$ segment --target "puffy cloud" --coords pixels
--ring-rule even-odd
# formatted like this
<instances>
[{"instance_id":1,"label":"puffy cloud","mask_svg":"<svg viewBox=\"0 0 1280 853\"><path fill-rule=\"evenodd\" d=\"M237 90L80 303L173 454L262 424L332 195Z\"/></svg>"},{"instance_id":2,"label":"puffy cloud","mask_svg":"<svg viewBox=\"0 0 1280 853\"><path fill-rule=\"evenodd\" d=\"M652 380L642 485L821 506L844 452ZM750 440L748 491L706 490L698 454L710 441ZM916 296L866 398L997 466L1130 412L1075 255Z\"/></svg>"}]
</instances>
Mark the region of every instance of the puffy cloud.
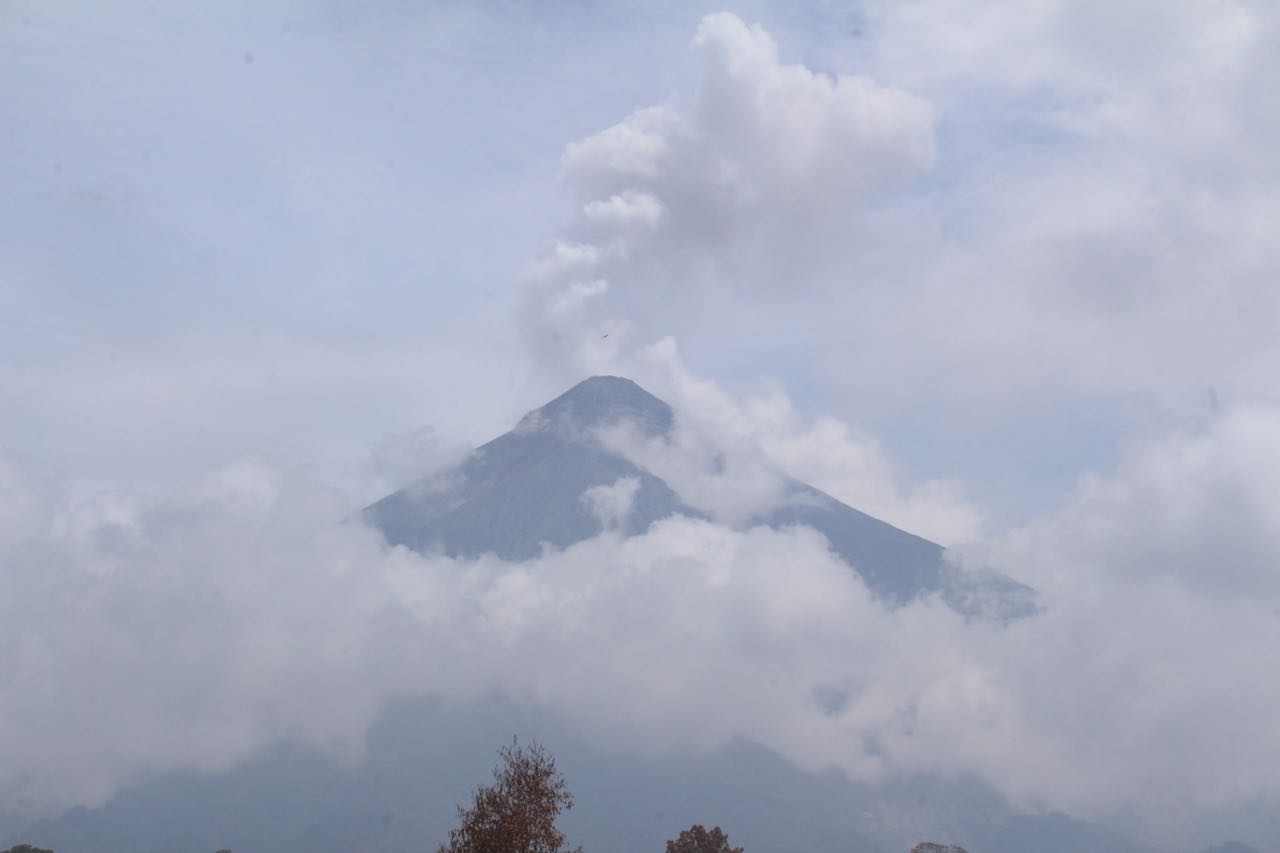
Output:
<instances>
[{"instance_id":1,"label":"puffy cloud","mask_svg":"<svg viewBox=\"0 0 1280 853\"><path fill-rule=\"evenodd\" d=\"M13 807L35 808L80 801L96 802L138 775L175 766L228 767L255 746L281 735L334 747L359 744L359 731L376 708L378 697L342 691L376 673L397 654L394 648L371 649L380 636L378 603L370 599L361 578L358 533L334 526L345 504L329 490L301 487L265 462L245 459L212 471L176 499L156 500L109 494L54 508L59 520L54 533L39 531L0 553L0 582L3 586L0 698L7 769L0 780L0 796Z\"/></svg>"},{"instance_id":2,"label":"puffy cloud","mask_svg":"<svg viewBox=\"0 0 1280 853\"><path fill-rule=\"evenodd\" d=\"M1132 799L1149 828L1160 827L1163 842L1171 845L1196 817L1185 809L1223 809L1254 796L1273 804L1280 793L1267 778L1268 755L1280 745L1271 719L1280 703L1280 688L1263 676L1268 652L1280 638L1280 612L1275 603L1280 584L1279 495L1273 486L1280 457L1280 409L1253 405L1228 411L1205 429L1181 431L1135 447L1113 472L1085 476L1061 508L990 542L980 558L1008 568L1016 565L1040 593L1047 611L1032 624L1012 628L1012 642L990 650L1002 661L1004 687L1019 698L1021 722L1010 729L1037 758L1006 765L1004 787L1041 802L1055 801L1072 809L1102 813ZM1035 760L1057 768L1053 794L1033 778Z\"/></svg>"},{"instance_id":3,"label":"puffy cloud","mask_svg":"<svg viewBox=\"0 0 1280 853\"><path fill-rule=\"evenodd\" d=\"M588 220L605 224L623 225L634 223L650 228L656 227L662 218L663 210L660 200L651 195L630 190L626 190L607 199L588 202L582 210Z\"/></svg>"},{"instance_id":4,"label":"puffy cloud","mask_svg":"<svg viewBox=\"0 0 1280 853\"><path fill-rule=\"evenodd\" d=\"M652 301L658 292L695 308L700 300L692 293L802 287L812 254L824 255L823 241L842 237L869 194L898 186L929 167L934 157L934 112L926 101L863 76L823 74L780 61L777 44L759 25L749 26L730 12L706 16L692 41L701 73L694 91L659 105L639 109L616 125L566 147L563 180L581 203L581 215L571 226L572 241L559 241L531 264L530 334L540 355L571 370L605 371L654 332ZM603 348L598 343L605 334L625 339Z\"/></svg>"},{"instance_id":5,"label":"puffy cloud","mask_svg":"<svg viewBox=\"0 0 1280 853\"><path fill-rule=\"evenodd\" d=\"M982 510L963 494L962 488L956 481L940 479L917 484L904 483L880 443L873 437L854 430L834 417L824 415L806 428L791 420L786 426L761 437L765 452L781 469L850 505L864 510L899 527L945 545L954 545L976 539L982 530Z\"/></svg>"},{"instance_id":6,"label":"puffy cloud","mask_svg":"<svg viewBox=\"0 0 1280 853\"><path fill-rule=\"evenodd\" d=\"M1164 418L1203 414L1207 387L1229 402L1268 398L1279 359L1280 300L1273 284L1280 261L1265 226L1276 218L1277 173L1270 153L1280 142L1273 91L1280 17L1253 3L1134 5L1055 1L960 9L948 3L867 4L860 39L807 48L807 64L858 70L825 75L786 61L769 33L728 13L704 18L694 39L696 82L662 103L636 111L616 125L567 147L562 175L581 210L564 239L596 249L592 263L531 286L527 330L542 360L575 378L583 372L640 372L637 352L666 336L676 337L697 369L711 376L742 375L744 362L822 389L829 414L878 437L889 451L929 458L918 471L968 469L968 491L998 505L995 515L1018 519L1068 486L1079 465L1111 465L1124 434L1162 428ZM928 505L952 503L961 490L943 481L916 493L890 510L905 525L927 516L931 534L954 542L970 537L978 516L959 511L946 521ZM639 218L606 217L629 193L657 203ZM827 477L825 486L867 500L849 484L870 482L849 453L850 477ZM1048 441L1074 445L1065 463L1043 452ZM779 446L799 466L805 452Z\"/></svg>"},{"instance_id":7,"label":"puffy cloud","mask_svg":"<svg viewBox=\"0 0 1280 853\"><path fill-rule=\"evenodd\" d=\"M1086 475L1061 509L1004 537L1005 546L1016 550L1001 559L1014 560L1026 556L1031 543L1055 558L1049 565L1043 557L1031 564L1057 567L1035 581L1046 588L1091 581L1144 585L1173 581L1195 591L1204 598L1261 599L1280 593L1280 575L1273 558L1280 550L1280 494L1275 485L1280 474L1280 411L1273 405L1234 406L1201 430L1184 429L1136 448L1116 471L1106 476Z\"/></svg>"},{"instance_id":8,"label":"puffy cloud","mask_svg":"<svg viewBox=\"0 0 1280 853\"><path fill-rule=\"evenodd\" d=\"M733 529L711 521L673 518L627 540L611 532L524 563L419 556L385 546L361 525L334 523L349 511L339 495L258 460L240 460L210 472L178 496L137 500L108 495L77 506L53 505L54 524L37 524L0 551L0 721L7 759L0 780L6 801L35 807L101 799L121 784L173 767L224 768L269 743L288 738L350 753L384 697L399 692L435 692L466 699L502 692L564 720L602 746L629 743L648 752L713 748L735 737L751 738L812 769L833 765L871 783L915 772L976 773L1025 808L1060 808L1097 819L1126 815L1162 844L1205 836L1204 817L1246 801L1280 801L1271 767L1280 756L1273 720L1280 689L1265 674L1280 634L1276 593L1280 413L1271 407L1227 411L1211 428L1139 446L1113 472L1085 479L1061 509L969 552L1038 585L1046 610L1007 626L965 620L934 598L892 609L882 606L812 530ZM623 513L630 486L624 479L588 497L605 513ZM1240 829L1262 839L1263 823Z\"/></svg>"},{"instance_id":9,"label":"puffy cloud","mask_svg":"<svg viewBox=\"0 0 1280 853\"><path fill-rule=\"evenodd\" d=\"M693 42L702 59L703 76L696 107L700 130L714 129L714 144L723 177L740 183L739 196L768 206L803 194L805 205L828 203L825 214L840 215L840 197L878 185L891 185L931 165L934 156L933 111L927 102L900 89L880 85L865 76L816 74L801 65L783 65L779 60L777 43L760 25L748 26L732 13L708 15L701 23Z\"/></svg>"},{"instance_id":10,"label":"puffy cloud","mask_svg":"<svg viewBox=\"0 0 1280 853\"><path fill-rule=\"evenodd\" d=\"M497 690L565 716L603 741L632 735L657 750L714 746L738 735L760 738L817 767L838 737L838 724L812 711L812 687L841 680L819 650L852 625L861 644L888 615L812 531L735 531L704 521L672 520L628 541L611 533L524 564L423 557L383 546L378 536L357 523L337 523L350 513L340 495L257 459L239 459L210 471L177 496L128 501L111 494L50 508L61 523L32 527L0 553L0 742L7 744L0 793L12 807L39 811L75 802L98 803L122 785L171 768L222 769L281 739L348 753L357 750L367 724L387 695L408 691L479 697ZM760 665L781 673L795 660L813 660L796 683L755 698L753 673ZM602 512L621 515L636 484L623 480L588 496ZM741 714L706 713L733 693L742 693ZM852 769L863 760L856 740L841 747Z\"/></svg>"},{"instance_id":11,"label":"puffy cloud","mask_svg":"<svg viewBox=\"0 0 1280 853\"><path fill-rule=\"evenodd\" d=\"M929 98L948 119L937 166L940 182L900 220L883 222L890 253L875 256L874 266L890 271L891 286L865 288L858 296L894 320L877 328L852 311L845 316L862 357L841 364L845 386L876 394L886 368L907 388L929 385L922 410L965 413L981 403L1013 407L1035 397L1124 400L1127 396L1184 408L1201 403L1205 386L1225 388L1242 400L1270 392L1257 366L1280 362L1272 330L1280 317L1273 281L1280 262L1273 243L1259 237L1258 224L1274 214L1278 174L1268 153L1280 142L1275 97L1263 83L1274 76L1279 21L1271 9L1248 2L1127 4L1055 0L1033 3L992 3L974 11L943 2L873 5L865 63L871 72Z\"/></svg>"},{"instance_id":12,"label":"puffy cloud","mask_svg":"<svg viewBox=\"0 0 1280 853\"><path fill-rule=\"evenodd\" d=\"M608 431L606 442L669 483L686 502L731 524L765 516L787 498L788 478L813 485L840 500L902 528L948 546L976 539L982 532L983 513L954 481L939 479L914 484L901 474L875 439L828 415L810 422L798 415L786 391L776 385L737 397L713 381L695 376L687 367L674 340L667 338L639 351L632 362L636 375L674 405L678 416L675 432L667 437L638 437L623 427Z\"/></svg>"},{"instance_id":13,"label":"puffy cloud","mask_svg":"<svg viewBox=\"0 0 1280 853\"><path fill-rule=\"evenodd\" d=\"M623 477L610 484L590 487L582 494L581 499L595 518L607 529L617 528L631 515L635 496L641 486L637 477Z\"/></svg>"}]
</instances>

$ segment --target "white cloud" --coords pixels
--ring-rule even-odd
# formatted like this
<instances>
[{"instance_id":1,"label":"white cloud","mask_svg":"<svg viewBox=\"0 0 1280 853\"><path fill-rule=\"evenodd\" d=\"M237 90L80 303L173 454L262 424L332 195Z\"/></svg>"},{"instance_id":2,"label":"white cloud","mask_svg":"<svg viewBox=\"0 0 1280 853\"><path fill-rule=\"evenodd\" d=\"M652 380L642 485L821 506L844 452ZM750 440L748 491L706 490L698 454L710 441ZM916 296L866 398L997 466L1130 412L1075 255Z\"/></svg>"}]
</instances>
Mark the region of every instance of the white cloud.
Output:
<instances>
[{"instance_id":1,"label":"white cloud","mask_svg":"<svg viewBox=\"0 0 1280 853\"><path fill-rule=\"evenodd\" d=\"M625 522L632 512L635 497L640 487L640 480L635 477L623 477L610 484L590 487L582 494L581 499L595 518L607 529L613 529Z\"/></svg>"},{"instance_id":2,"label":"white cloud","mask_svg":"<svg viewBox=\"0 0 1280 853\"><path fill-rule=\"evenodd\" d=\"M945 545L954 545L976 539L982 529L982 511L964 496L958 482L935 480L916 485L904 485L886 453L873 437L855 432L847 425L830 416L823 416L806 429L792 418L785 426L760 437L765 454L781 469L802 482L806 482L842 501L899 527Z\"/></svg>"},{"instance_id":3,"label":"white cloud","mask_svg":"<svg viewBox=\"0 0 1280 853\"><path fill-rule=\"evenodd\" d=\"M1258 360L1280 363L1272 329L1280 316L1273 281L1280 257L1256 232L1260 214L1274 206L1279 178L1267 155L1280 141L1280 124L1256 116L1276 114L1274 96L1261 94L1275 70L1277 19L1271 10L1250 2L1125 4L1053 1L1032 3L990 3L973 10L940 1L872 6L875 37L867 46L870 71L928 97L949 119L948 133L938 159L941 182L900 221L882 223L907 235L874 263L889 270L893 286L859 294L894 321L879 328L849 313L861 358L848 360L847 387L874 393L886 370L910 389L927 382L930 392L920 411L965 412L985 403L1013 407L1032 398L1079 399L1081 406L1135 397L1160 404L1197 399L1211 384L1247 398L1272 393L1250 368Z\"/></svg>"},{"instance_id":4,"label":"white cloud","mask_svg":"<svg viewBox=\"0 0 1280 853\"><path fill-rule=\"evenodd\" d=\"M665 177L664 160L669 156L670 146L668 136L674 133L681 123L677 115L669 106L656 106L639 110L623 121L584 140L568 145L564 156L565 168L571 175L598 176L602 180L612 181Z\"/></svg>"},{"instance_id":5,"label":"white cloud","mask_svg":"<svg viewBox=\"0 0 1280 853\"><path fill-rule=\"evenodd\" d=\"M1259 756L1280 747L1280 739L1266 721L1280 705L1280 687L1264 676L1266 656L1280 638L1280 610L1276 606L1280 560L1280 494L1273 488L1280 459L1280 411L1273 407L1247 407L1229 411L1204 430L1179 432L1134 448L1115 472L1085 477L1060 509L995 540L981 557L1021 574L1040 591L1047 613L1028 625L1015 627L1007 645L989 650L1003 661L1005 688L1019 696L1025 749L1040 756L1024 766L1007 765L1005 786L1041 803L1053 800L1076 810L1102 812L1132 798L1149 827L1161 827L1169 844L1194 820L1184 809L1226 808L1235 800L1258 795L1273 803L1278 795ZM1052 793L1033 777L1035 760L1060 768Z\"/></svg>"},{"instance_id":6,"label":"white cloud","mask_svg":"<svg viewBox=\"0 0 1280 853\"><path fill-rule=\"evenodd\" d=\"M571 275L590 270L600 263L603 254L600 247L587 243L568 243L558 240L548 252L526 265L524 273L527 278L535 280Z\"/></svg>"},{"instance_id":7,"label":"white cloud","mask_svg":"<svg viewBox=\"0 0 1280 853\"><path fill-rule=\"evenodd\" d=\"M1064 508L971 553L1038 585L1046 612L1005 626L964 620L934 598L885 609L812 530L735 529L705 521L672 518L629 540L610 533L523 563L451 560L386 549L361 525L334 523L349 513L341 496L258 460L241 460L213 471L175 498L131 501L108 495L95 507L52 505L53 523L36 523L0 552L0 742L7 744L0 784L6 802L40 809L75 801L98 802L121 784L173 767L222 768L281 738L352 751L383 698L396 692L434 692L465 699L500 691L563 719L600 745L626 743L649 753L714 747L738 736L759 741L806 768L834 766L872 783L909 772L976 773L1026 808L1061 808L1086 817L1136 816L1152 838L1199 837L1202 816L1244 800L1280 801L1271 767L1280 757L1273 721L1280 688L1266 675L1280 630L1276 606L1279 519L1280 413L1254 408L1226 413L1211 429L1139 446L1116 471L1084 481ZM631 487L625 480L594 494L602 511L621 513ZM466 667L437 667L440 660L466 660Z\"/></svg>"},{"instance_id":8,"label":"white cloud","mask_svg":"<svg viewBox=\"0 0 1280 853\"><path fill-rule=\"evenodd\" d=\"M589 201L582 210L588 220L606 225L624 226L633 223L641 225L651 229L657 227L661 220L663 213L662 203L652 195L631 190L626 190L605 200Z\"/></svg>"},{"instance_id":9,"label":"white cloud","mask_svg":"<svg viewBox=\"0 0 1280 853\"><path fill-rule=\"evenodd\" d=\"M700 24L693 44L701 54L703 74L696 107L699 130L714 134L714 151L724 177L741 182L738 195L769 206L787 202L792 194L803 194L805 205L822 204L831 216L841 213L839 196L902 180L931 165L934 157L933 110L925 100L859 75L827 75L779 62L777 42L759 25L749 26L732 13L708 15Z\"/></svg>"},{"instance_id":10,"label":"white cloud","mask_svg":"<svg viewBox=\"0 0 1280 853\"><path fill-rule=\"evenodd\" d=\"M667 438L641 438L622 428L606 433L606 442L668 483L685 502L733 525L768 515L787 498L788 477L813 486L854 507L904 529L948 546L973 540L982 532L983 513L952 480L907 483L876 440L827 415L808 423L797 414L788 395L775 385L759 393L735 397L712 381L694 376L685 364L674 340L664 339L640 351L633 362L635 374L674 406L678 415L675 432Z\"/></svg>"},{"instance_id":11,"label":"white cloud","mask_svg":"<svg viewBox=\"0 0 1280 853\"><path fill-rule=\"evenodd\" d=\"M1280 592L1280 572L1273 561L1280 548L1280 491L1276 487L1280 473L1280 411L1274 406L1254 405L1231 408L1201 430L1185 429L1133 449L1119 469L1108 475L1085 475L1061 510L1008 534L1002 541L1011 551L1000 558L1009 562L1024 558L1045 571L1033 581L1046 589L1094 583L1152 584L1174 582L1200 594L1208 604L1214 598L1263 600ZM1030 552L1038 548L1046 553L1035 559Z\"/></svg>"},{"instance_id":12,"label":"white cloud","mask_svg":"<svg viewBox=\"0 0 1280 853\"><path fill-rule=\"evenodd\" d=\"M779 60L777 44L763 29L726 12L704 18L692 43L701 71L696 89L664 104L639 109L614 126L566 147L562 176L572 194L582 200L582 215L569 231L590 236L594 252L576 251L572 267L565 263L567 241L561 240L529 266L538 273L529 297L529 331L540 355L571 370L602 369L598 341L619 318L626 318L633 345L667 332L657 320L670 314L667 299L696 304L695 292L800 286L812 251L824 258L823 240L842 233L869 194L898 186L931 166L934 149L934 112L924 100L861 76L819 74ZM568 298L583 310L568 318L561 307ZM582 280L608 283L584 293ZM623 356L629 347L612 347Z\"/></svg>"},{"instance_id":13,"label":"white cloud","mask_svg":"<svg viewBox=\"0 0 1280 853\"><path fill-rule=\"evenodd\" d=\"M566 231L611 251L590 269L591 279L610 282L567 315L549 310L580 284L572 275L531 288L527 330L541 359L576 379L583 371L637 373L640 349L672 335L706 376L741 376L745 363L820 387L827 413L874 433L887 450L927 458L916 470L970 469L964 489L944 475L889 501L855 453L839 454L849 473L821 478L842 496L886 506L896 521L952 542L970 538L982 520L974 511L942 509L967 493L999 504L994 515L1017 519L1071 481L1075 465L1111 463L1124 436L1203 413L1206 387L1230 402L1275 399L1270 376L1280 367L1280 293L1273 285L1280 260L1265 225L1275 219L1280 177L1269 154L1280 144L1273 89L1279 18L1255 3L1110 5L1106 3L995 3L973 11L942 2L869 5L862 39L811 48L845 73L823 74L786 61L771 35L729 13L704 18L693 41L697 79L674 96L566 149L562 178L583 210L599 211L629 191L654 198L664 212L656 226L613 225L584 213ZM775 446L795 466L819 455L792 444ZM1070 442L1075 458L1063 462L1043 450L1047 441ZM809 441L836 438L828 428Z\"/></svg>"}]
</instances>

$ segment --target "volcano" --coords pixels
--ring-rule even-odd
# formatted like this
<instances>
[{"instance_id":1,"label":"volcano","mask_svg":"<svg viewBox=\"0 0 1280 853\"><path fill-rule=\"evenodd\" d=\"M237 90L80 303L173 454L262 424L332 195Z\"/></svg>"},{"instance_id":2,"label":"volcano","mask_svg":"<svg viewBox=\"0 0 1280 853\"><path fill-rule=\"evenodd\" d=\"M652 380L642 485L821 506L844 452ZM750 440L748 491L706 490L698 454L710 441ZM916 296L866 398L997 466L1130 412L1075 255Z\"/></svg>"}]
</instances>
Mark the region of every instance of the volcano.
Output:
<instances>
[{"instance_id":1,"label":"volcano","mask_svg":"<svg viewBox=\"0 0 1280 853\"><path fill-rule=\"evenodd\" d=\"M422 552L439 551L455 557L474 557L487 553L512 561L528 560L548 548L561 549L597 535L610 525L625 535L641 534L657 521L676 514L705 519L708 514L690 505L671 485L603 441L604 431L622 426L649 440L669 440L678 420L671 406L627 378L599 375L583 381L545 405L526 414L513 429L477 449L456 468L420 479L364 509L363 517L391 543ZM1031 589L993 571L963 571L948 561L944 547L866 514L809 485L778 474L784 484L782 500L764 514L739 522L739 526L810 527L825 537L834 552L882 599L897 606L925 595L938 594L954 608L968 615L1014 618L1035 612L1034 595ZM602 519L585 498L591 489L612 488L620 482L628 483L629 506L617 520Z\"/></svg>"}]
</instances>

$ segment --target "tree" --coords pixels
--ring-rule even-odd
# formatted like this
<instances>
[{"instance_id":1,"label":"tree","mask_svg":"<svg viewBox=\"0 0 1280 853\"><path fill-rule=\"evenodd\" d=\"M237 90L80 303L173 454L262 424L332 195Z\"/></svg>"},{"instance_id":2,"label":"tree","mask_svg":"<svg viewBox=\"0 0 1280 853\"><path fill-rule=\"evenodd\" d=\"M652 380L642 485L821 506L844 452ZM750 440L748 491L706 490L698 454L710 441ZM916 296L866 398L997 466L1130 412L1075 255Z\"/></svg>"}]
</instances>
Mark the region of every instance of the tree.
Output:
<instances>
[{"instance_id":1,"label":"tree","mask_svg":"<svg viewBox=\"0 0 1280 853\"><path fill-rule=\"evenodd\" d=\"M929 842L925 842L917 845L912 849L911 853L968 853L965 849L961 847L952 845L946 845Z\"/></svg>"},{"instance_id":2,"label":"tree","mask_svg":"<svg viewBox=\"0 0 1280 853\"><path fill-rule=\"evenodd\" d=\"M666 853L742 853L742 847L735 848L730 847L726 834L717 826L708 832L702 825L693 825L690 829L682 831L677 839L666 841Z\"/></svg>"},{"instance_id":3,"label":"tree","mask_svg":"<svg viewBox=\"0 0 1280 853\"><path fill-rule=\"evenodd\" d=\"M470 808L458 807L459 828L450 831L448 844L438 847L438 853L560 853L565 844L565 836L555 828L555 821L561 812L572 808L573 798L552 757L536 741L524 749L514 737L511 744L499 750L500 762L494 769L494 784L477 788ZM564 853L581 853L578 849Z\"/></svg>"},{"instance_id":4,"label":"tree","mask_svg":"<svg viewBox=\"0 0 1280 853\"><path fill-rule=\"evenodd\" d=\"M0 853L54 853L54 851L44 848L40 848L25 844L20 844L1 852Z\"/></svg>"}]
</instances>

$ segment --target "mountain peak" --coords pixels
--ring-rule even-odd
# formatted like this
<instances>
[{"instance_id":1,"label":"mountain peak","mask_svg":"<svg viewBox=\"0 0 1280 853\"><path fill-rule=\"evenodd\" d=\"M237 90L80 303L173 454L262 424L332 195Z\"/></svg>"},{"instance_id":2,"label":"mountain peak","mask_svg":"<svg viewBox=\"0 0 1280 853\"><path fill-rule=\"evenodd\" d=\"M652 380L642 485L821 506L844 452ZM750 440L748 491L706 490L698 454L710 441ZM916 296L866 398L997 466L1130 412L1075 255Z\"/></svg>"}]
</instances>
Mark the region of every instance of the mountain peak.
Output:
<instances>
[{"instance_id":1,"label":"mountain peak","mask_svg":"<svg viewBox=\"0 0 1280 853\"><path fill-rule=\"evenodd\" d=\"M646 434L661 435L670 430L674 419L673 411L668 404L651 394L632 380L620 376L600 375L585 379L545 405L528 413L520 422L516 430L533 431L548 428L578 432L605 426L621 421L636 423Z\"/></svg>"},{"instance_id":2,"label":"mountain peak","mask_svg":"<svg viewBox=\"0 0 1280 853\"><path fill-rule=\"evenodd\" d=\"M626 377L593 376L527 414L515 429L481 446L443 485L431 479L404 488L366 508L363 516L391 542L426 552L439 548L449 555L473 556L489 552L509 560L525 560L543 553L545 545L561 549L595 536L610 526L628 536L642 533L657 521L675 515L706 519L706 513L686 503L679 493L653 473L595 438L593 431L624 421L651 437L665 436L673 428L673 409ZM994 572L965 572L946 564L941 546L891 526L803 483L791 482L789 496L769 513L750 522L776 528L809 527L826 538L835 554L861 576L870 589L885 600L900 604L926 593L939 592L947 603L963 614L1007 620L1035 612L1034 591ZM605 520L593 508L587 494L599 487L615 487L622 480L632 481L634 490L625 519Z\"/></svg>"}]
</instances>

